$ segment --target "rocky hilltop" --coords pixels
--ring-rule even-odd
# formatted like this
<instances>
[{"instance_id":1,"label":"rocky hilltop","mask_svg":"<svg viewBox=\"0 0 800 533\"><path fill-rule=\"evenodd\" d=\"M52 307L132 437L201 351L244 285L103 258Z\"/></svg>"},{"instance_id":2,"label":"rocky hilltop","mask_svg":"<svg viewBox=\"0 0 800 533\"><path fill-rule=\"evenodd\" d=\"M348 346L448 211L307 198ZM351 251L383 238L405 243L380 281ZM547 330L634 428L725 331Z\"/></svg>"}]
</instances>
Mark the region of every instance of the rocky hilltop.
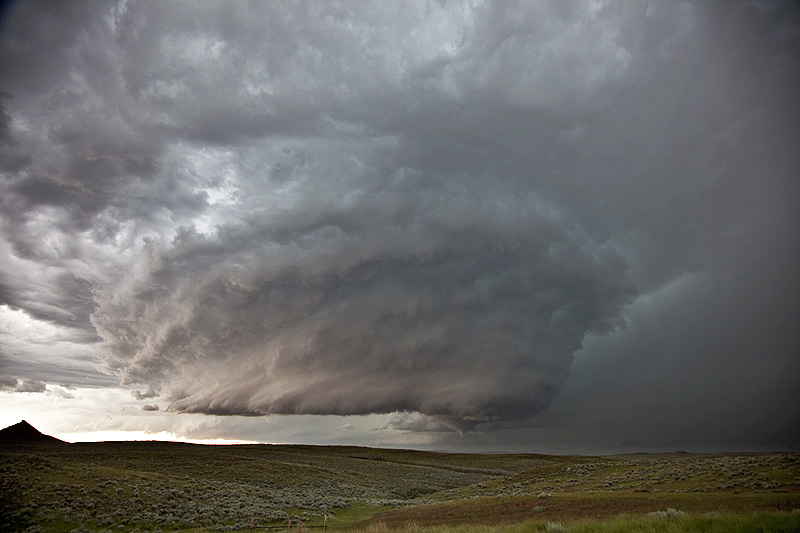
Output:
<instances>
[{"instance_id":1,"label":"rocky hilltop","mask_svg":"<svg viewBox=\"0 0 800 533\"><path fill-rule=\"evenodd\" d=\"M0 445L5 444L23 444L46 443L65 443L54 437L43 434L24 420L18 423L0 430Z\"/></svg>"}]
</instances>

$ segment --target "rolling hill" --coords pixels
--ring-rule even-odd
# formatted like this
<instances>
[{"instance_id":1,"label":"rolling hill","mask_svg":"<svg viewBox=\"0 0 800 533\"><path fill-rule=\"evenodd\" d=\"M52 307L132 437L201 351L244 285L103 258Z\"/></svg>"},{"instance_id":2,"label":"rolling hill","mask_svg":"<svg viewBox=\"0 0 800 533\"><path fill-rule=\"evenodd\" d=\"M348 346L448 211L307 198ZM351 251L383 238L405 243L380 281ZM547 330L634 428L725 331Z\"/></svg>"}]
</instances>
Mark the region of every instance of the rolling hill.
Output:
<instances>
[{"instance_id":1,"label":"rolling hill","mask_svg":"<svg viewBox=\"0 0 800 533\"><path fill-rule=\"evenodd\" d=\"M483 523L499 529L505 524L528 524L523 530L545 531L547 524L563 524L565 532L590 520L606 523L610 520L701 520L705 526L678 523L681 530L704 529L713 521L719 531L728 529L726 520L748 520L759 528L767 519L790 525L767 528L780 532L800 529L800 491L800 454L642 454L631 456L557 456L530 454L461 454L340 446L266 445L211 446L169 442L62 443L22 423L0 431L0 499L0 531L22 531L33 525L44 531L70 531L75 528L122 531L144 530L249 531L251 525L276 526L289 523L321 526L326 516L329 529L404 530L411 528L463 528ZM57 446L31 446L31 442L64 444Z\"/></svg>"}]
</instances>

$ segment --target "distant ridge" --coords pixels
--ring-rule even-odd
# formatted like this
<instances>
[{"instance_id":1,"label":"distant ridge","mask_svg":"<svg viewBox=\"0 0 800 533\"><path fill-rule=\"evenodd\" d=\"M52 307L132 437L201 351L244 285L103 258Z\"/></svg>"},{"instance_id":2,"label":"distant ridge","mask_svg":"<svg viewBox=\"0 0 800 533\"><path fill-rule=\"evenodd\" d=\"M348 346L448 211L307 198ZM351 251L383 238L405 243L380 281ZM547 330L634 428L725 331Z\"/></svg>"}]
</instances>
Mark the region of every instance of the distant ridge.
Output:
<instances>
[{"instance_id":1,"label":"distant ridge","mask_svg":"<svg viewBox=\"0 0 800 533\"><path fill-rule=\"evenodd\" d=\"M24 420L18 423L0 430L0 444L25 444L48 443L63 443L65 442L54 437L43 434Z\"/></svg>"}]
</instances>

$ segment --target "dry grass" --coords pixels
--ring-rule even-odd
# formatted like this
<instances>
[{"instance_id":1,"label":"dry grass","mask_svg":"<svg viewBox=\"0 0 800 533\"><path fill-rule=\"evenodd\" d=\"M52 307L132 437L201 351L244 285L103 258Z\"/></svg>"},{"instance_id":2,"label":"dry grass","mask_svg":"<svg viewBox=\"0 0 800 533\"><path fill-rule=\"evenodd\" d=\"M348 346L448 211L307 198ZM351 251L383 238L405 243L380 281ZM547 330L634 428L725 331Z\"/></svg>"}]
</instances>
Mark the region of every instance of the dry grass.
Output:
<instances>
[{"instance_id":1,"label":"dry grass","mask_svg":"<svg viewBox=\"0 0 800 533\"><path fill-rule=\"evenodd\" d=\"M587 519L606 521L622 515L638 517L669 508L681 509L694 518L711 512L726 517L800 508L800 456L794 454L694 455L689 454L613 457L448 454L348 447L282 446L203 446L183 444L138 442L0 448L0 530L21 531L31 526L47 531L69 531L80 526L92 530L249 530L251 517L260 525L285 523L291 518L308 525L321 523L323 513L329 516L331 529L367 528L371 530L487 527L491 530L523 524L535 528Z\"/></svg>"}]
</instances>

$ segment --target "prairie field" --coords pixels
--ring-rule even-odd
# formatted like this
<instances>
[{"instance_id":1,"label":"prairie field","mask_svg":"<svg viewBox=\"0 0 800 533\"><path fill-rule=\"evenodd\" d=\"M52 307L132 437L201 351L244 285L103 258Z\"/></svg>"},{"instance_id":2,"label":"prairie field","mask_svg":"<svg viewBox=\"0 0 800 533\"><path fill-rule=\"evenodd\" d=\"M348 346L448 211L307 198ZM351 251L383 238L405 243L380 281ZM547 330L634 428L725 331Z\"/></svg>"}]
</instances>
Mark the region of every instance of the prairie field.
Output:
<instances>
[{"instance_id":1,"label":"prairie field","mask_svg":"<svg viewBox=\"0 0 800 533\"><path fill-rule=\"evenodd\" d=\"M311 531L327 518L328 530L461 532L590 531L800 531L800 454L645 454L610 456L556 456L529 454L464 454L333 446L267 445L210 446L161 442L71 443L0 446L0 531L247 531L279 526Z\"/></svg>"}]
</instances>

